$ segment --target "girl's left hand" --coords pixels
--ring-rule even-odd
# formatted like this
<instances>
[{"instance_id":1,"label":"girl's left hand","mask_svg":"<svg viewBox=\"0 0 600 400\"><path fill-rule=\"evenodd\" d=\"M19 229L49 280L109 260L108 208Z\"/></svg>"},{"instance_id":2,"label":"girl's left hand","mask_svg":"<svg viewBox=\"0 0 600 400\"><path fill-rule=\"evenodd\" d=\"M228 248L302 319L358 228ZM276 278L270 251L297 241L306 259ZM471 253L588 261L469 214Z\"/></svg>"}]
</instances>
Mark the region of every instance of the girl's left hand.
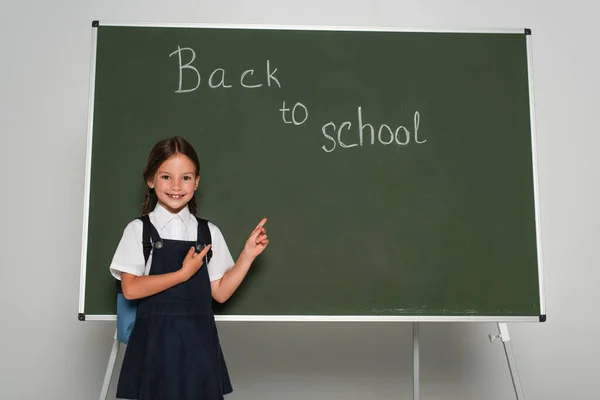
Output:
<instances>
[{"instance_id":1,"label":"girl's left hand","mask_svg":"<svg viewBox=\"0 0 600 400\"><path fill-rule=\"evenodd\" d=\"M261 221L251 234L245 244L244 251L250 256L254 258L261 254L265 249L269 242L267 235L266 230L264 226L267 221L267 218L263 218Z\"/></svg>"}]
</instances>

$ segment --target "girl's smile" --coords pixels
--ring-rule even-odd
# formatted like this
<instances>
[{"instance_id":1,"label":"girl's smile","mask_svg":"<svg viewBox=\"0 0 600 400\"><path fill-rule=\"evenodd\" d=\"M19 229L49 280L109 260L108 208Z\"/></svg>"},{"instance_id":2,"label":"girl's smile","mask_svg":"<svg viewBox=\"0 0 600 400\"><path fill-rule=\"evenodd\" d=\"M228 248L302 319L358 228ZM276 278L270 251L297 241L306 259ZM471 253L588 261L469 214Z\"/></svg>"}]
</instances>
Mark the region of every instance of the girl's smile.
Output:
<instances>
[{"instance_id":1,"label":"girl's smile","mask_svg":"<svg viewBox=\"0 0 600 400\"><path fill-rule=\"evenodd\" d=\"M192 198L197 187L199 181L194 164L187 156L180 154L175 154L161 164L152 180L148 180L148 186L154 189L159 203L170 212L175 214L182 210Z\"/></svg>"}]
</instances>

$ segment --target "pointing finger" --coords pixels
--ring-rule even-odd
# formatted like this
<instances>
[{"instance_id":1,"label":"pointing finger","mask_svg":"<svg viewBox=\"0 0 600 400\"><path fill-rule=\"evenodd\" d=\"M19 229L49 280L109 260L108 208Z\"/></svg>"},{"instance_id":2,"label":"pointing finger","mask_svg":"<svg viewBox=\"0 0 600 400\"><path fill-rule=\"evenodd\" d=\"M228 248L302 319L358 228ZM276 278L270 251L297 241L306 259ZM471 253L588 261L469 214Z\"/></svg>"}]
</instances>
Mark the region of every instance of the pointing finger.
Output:
<instances>
[{"instance_id":1,"label":"pointing finger","mask_svg":"<svg viewBox=\"0 0 600 400\"><path fill-rule=\"evenodd\" d=\"M263 218L260 223L259 223L255 229L255 231L259 230L266 224L267 220L267 218Z\"/></svg>"},{"instance_id":2,"label":"pointing finger","mask_svg":"<svg viewBox=\"0 0 600 400\"><path fill-rule=\"evenodd\" d=\"M249 237L249 241L251 239L256 240L258 236L262 233L263 228L262 226L265 222L266 224L266 218L262 218L264 219L259 224L252 232Z\"/></svg>"},{"instance_id":3,"label":"pointing finger","mask_svg":"<svg viewBox=\"0 0 600 400\"><path fill-rule=\"evenodd\" d=\"M203 257L207 254L211 247L211 244L207 244L203 249L198 255L199 256Z\"/></svg>"}]
</instances>

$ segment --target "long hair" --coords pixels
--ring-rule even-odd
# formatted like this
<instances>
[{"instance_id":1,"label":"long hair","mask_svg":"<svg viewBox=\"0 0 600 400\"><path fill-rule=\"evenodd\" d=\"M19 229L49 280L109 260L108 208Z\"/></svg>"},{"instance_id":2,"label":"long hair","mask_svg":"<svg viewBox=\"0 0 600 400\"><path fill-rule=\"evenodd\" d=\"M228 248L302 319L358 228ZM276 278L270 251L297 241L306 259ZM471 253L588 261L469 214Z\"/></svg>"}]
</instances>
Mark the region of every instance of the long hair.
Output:
<instances>
[{"instance_id":1,"label":"long hair","mask_svg":"<svg viewBox=\"0 0 600 400\"><path fill-rule=\"evenodd\" d=\"M181 154L187 156L192 162L196 169L195 174L197 178L200 174L200 164L197 153L191 144L181 137L175 137L162 140L154 145L149 155L147 164L143 172L143 178L145 183L153 179L159 167L169 158L176 154ZM144 202L142 204L142 216L148 215L149 211L156 203L157 199L153 189L148 188ZM191 213L195 215L197 210L195 194L193 195L188 205Z\"/></svg>"}]
</instances>

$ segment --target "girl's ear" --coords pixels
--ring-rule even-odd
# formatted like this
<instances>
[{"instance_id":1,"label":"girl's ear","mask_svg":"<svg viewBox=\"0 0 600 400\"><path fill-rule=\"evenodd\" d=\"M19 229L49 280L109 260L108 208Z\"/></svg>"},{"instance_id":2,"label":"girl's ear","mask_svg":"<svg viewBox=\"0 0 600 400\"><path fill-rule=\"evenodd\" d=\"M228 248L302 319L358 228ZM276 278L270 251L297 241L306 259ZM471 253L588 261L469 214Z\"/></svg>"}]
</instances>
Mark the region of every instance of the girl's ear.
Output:
<instances>
[{"instance_id":1,"label":"girl's ear","mask_svg":"<svg viewBox=\"0 0 600 400\"><path fill-rule=\"evenodd\" d=\"M153 187L155 186L153 181L152 180L148 180L147 183L148 187L151 189L155 188Z\"/></svg>"},{"instance_id":2,"label":"girl's ear","mask_svg":"<svg viewBox=\"0 0 600 400\"><path fill-rule=\"evenodd\" d=\"M195 189L193 190L196 190L199 184L200 179L200 175L198 175L197 177L196 175L195 184Z\"/></svg>"}]
</instances>

